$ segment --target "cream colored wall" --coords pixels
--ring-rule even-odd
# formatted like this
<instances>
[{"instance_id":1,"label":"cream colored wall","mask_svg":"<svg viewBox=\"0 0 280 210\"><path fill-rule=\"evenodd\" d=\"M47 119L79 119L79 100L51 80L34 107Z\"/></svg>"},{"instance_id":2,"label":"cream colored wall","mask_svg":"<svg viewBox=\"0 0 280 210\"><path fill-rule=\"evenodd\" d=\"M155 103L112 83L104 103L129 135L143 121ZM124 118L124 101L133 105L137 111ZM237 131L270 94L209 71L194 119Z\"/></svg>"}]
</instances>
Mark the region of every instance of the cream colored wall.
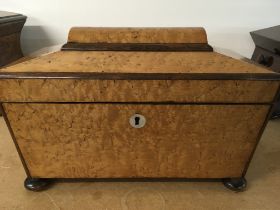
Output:
<instances>
[{"instance_id":1,"label":"cream colored wall","mask_svg":"<svg viewBox=\"0 0 280 210\"><path fill-rule=\"evenodd\" d=\"M28 16L28 20L24 29L22 37L23 47L25 52L31 52L40 48L56 44L63 44L66 40L68 31L71 26L141 26L151 27L156 26L203 26L207 29L209 37L209 43L216 47L229 49L249 58L253 52L254 45L250 37L249 32L257 29L278 25L280 18L280 0L236 0L232 1L226 0L153 0L74 0L26 0L22 1L16 0L0 0L0 9L10 11L21 13Z\"/></svg>"}]
</instances>

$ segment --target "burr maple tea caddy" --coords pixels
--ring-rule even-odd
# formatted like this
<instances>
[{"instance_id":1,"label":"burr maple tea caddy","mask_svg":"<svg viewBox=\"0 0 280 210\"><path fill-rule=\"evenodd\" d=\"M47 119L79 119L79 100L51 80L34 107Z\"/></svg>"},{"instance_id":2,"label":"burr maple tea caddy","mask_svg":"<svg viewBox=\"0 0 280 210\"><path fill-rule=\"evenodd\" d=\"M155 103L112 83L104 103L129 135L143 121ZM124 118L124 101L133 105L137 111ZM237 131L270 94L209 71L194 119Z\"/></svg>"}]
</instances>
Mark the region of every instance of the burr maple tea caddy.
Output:
<instances>
[{"instance_id":1,"label":"burr maple tea caddy","mask_svg":"<svg viewBox=\"0 0 280 210\"><path fill-rule=\"evenodd\" d=\"M25 187L34 191L45 189L49 183L57 179L110 178L129 178L178 179L193 178L222 180L227 187L233 190L243 190L246 186L245 174L264 129L279 88L279 75L264 68L225 56L213 51L212 47L208 45L206 33L203 28L72 28L69 33L68 41L60 51L17 64L0 70L0 98L2 110L27 175Z\"/></svg>"}]
</instances>

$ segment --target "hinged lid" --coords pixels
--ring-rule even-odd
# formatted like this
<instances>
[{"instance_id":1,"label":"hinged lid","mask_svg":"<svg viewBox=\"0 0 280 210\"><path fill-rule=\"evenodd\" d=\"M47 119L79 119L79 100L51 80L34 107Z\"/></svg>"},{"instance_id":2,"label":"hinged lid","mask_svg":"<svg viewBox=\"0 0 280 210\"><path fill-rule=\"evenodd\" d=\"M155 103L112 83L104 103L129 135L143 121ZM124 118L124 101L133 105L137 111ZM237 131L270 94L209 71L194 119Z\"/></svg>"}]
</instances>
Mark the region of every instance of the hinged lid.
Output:
<instances>
[{"instance_id":1,"label":"hinged lid","mask_svg":"<svg viewBox=\"0 0 280 210\"><path fill-rule=\"evenodd\" d=\"M155 80L163 80L167 79L182 80L192 79L199 80L221 80L225 79L260 80L278 80L280 75L261 67L228 57L212 51L212 48L208 45L206 33L203 28L72 28L69 33L68 42L61 51L43 56L12 66L0 70L0 78L62 78L67 79L71 78L88 79L108 79L119 80L123 79L128 80L138 79Z\"/></svg>"}]
</instances>

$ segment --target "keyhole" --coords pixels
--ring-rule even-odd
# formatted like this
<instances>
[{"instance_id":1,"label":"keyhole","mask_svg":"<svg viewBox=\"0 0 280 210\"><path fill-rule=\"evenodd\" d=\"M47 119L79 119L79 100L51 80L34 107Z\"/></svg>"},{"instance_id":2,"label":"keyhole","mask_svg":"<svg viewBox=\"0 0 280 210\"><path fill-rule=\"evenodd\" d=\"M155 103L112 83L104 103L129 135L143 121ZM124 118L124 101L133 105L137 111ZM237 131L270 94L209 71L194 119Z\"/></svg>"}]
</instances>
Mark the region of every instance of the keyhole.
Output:
<instances>
[{"instance_id":1,"label":"keyhole","mask_svg":"<svg viewBox=\"0 0 280 210\"><path fill-rule=\"evenodd\" d=\"M140 117L135 117L135 125L139 125L140 121Z\"/></svg>"},{"instance_id":2,"label":"keyhole","mask_svg":"<svg viewBox=\"0 0 280 210\"><path fill-rule=\"evenodd\" d=\"M132 127L136 128L140 128L144 127L146 122L146 118L143 115L139 114L135 114L133 115L129 118L129 122Z\"/></svg>"}]
</instances>

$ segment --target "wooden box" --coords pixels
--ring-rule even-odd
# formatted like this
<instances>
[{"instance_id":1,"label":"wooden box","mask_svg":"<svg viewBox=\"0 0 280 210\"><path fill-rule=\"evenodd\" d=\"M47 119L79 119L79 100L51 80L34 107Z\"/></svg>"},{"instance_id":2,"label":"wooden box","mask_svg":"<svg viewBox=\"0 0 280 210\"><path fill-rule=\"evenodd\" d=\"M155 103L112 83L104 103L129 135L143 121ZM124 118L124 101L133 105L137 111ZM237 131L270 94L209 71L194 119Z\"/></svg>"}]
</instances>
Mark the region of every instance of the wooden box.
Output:
<instances>
[{"instance_id":1,"label":"wooden box","mask_svg":"<svg viewBox=\"0 0 280 210\"><path fill-rule=\"evenodd\" d=\"M33 190L43 189L50 180L61 178L208 178L223 179L227 187L236 190L242 190L246 186L245 173L266 124L270 110L274 103L279 86L280 75L266 69L213 52L212 48L208 45L205 31L201 28L74 28L69 33L68 42L60 51L30 60L4 69L0 71L0 99L4 115L28 176L25 182L27 188Z\"/></svg>"}]
</instances>

